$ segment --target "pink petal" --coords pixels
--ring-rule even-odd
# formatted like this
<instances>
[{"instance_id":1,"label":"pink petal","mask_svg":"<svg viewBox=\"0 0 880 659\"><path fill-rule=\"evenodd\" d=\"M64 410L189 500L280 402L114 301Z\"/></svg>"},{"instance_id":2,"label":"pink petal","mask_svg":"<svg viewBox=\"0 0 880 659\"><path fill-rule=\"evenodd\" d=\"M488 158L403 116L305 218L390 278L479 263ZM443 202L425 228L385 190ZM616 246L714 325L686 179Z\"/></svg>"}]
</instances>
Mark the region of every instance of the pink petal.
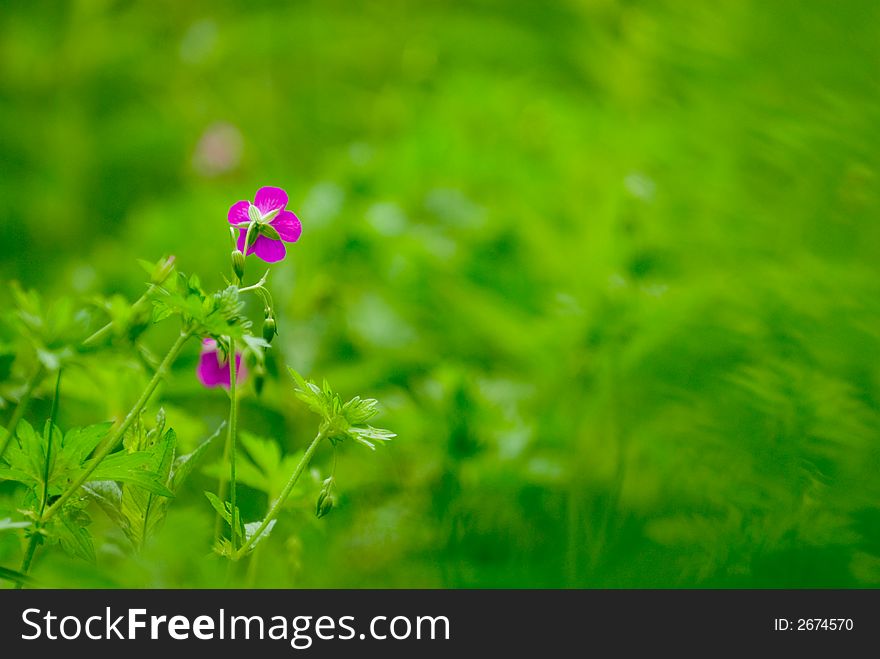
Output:
<instances>
[{"instance_id":1,"label":"pink petal","mask_svg":"<svg viewBox=\"0 0 880 659\"><path fill-rule=\"evenodd\" d=\"M244 252L244 248L247 229L241 229L239 235L237 242L237 250ZM246 255L254 254L256 245L254 243L248 250ZM253 230L256 231L256 229Z\"/></svg>"},{"instance_id":2,"label":"pink petal","mask_svg":"<svg viewBox=\"0 0 880 659\"><path fill-rule=\"evenodd\" d=\"M273 210L283 210L288 202L288 197L285 191L280 188L267 186L259 189L256 193L254 203L263 215Z\"/></svg>"},{"instance_id":3,"label":"pink petal","mask_svg":"<svg viewBox=\"0 0 880 659\"><path fill-rule=\"evenodd\" d=\"M270 224L279 234L282 240L286 242L296 242L300 236L302 231L301 223L293 212L286 210L280 212Z\"/></svg>"},{"instance_id":4,"label":"pink petal","mask_svg":"<svg viewBox=\"0 0 880 659\"><path fill-rule=\"evenodd\" d=\"M280 261L286 256L286 249L282 241L278 241L267 238L266 236L260 235L253 246L253 250L257 256L266 262L271 263Z\"/></svg>"},{"instance_id":5,"label":"pink petal","mask_svg":"<svg viewBox=\"0 0 880 659\"><path fill-rule=\"evenodd\" d=\"M219 353L215 350L209 350L201 354L197 368L197 376L201 383L206 387L210 388L221 386L228 389L231 383L228 362L219 363ZM241 354L236 354L236 375L237 381L243 380L246 375L246 369L243 368L241 361ZM206 339L204 343L207 346L209 341L216 346L214 342Z\"/></svg>"},{"instance_id":6,"label":"pink petal","mask_svg":"<svg viewBox=\"0 0 880 659\"><path fill-rule=\"evenodd\" d=\"M216 350L204 352L200 356L197 368L197 374L198 378L203 385L210 388L218 386L222 386L229 387L230 381L228 368L225 365L221 366L218 359L218 354Z\"/></svg>"},{"instance_id":7,"label":"pink petal","mask_svg":"<svg viewBox=\"0 0 880 659\"><path fill-rule=\"evenodd\" d=\"M251 203L247 201L238 201L230 207L228 214L228 220L230 224L238 224L244 222L249 222L248 209Z\"/></svg>"}]
</instances>

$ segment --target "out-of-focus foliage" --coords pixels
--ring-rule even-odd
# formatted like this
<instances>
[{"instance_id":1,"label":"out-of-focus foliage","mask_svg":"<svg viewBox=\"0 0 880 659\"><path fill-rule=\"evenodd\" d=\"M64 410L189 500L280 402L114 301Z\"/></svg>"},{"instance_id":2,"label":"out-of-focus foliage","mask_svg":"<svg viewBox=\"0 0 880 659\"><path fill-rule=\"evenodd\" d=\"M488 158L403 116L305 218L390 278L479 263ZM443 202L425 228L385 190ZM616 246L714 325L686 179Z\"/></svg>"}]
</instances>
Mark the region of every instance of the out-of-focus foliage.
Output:
<instances>
[{"instance_id":1,"label":"out-of-focus foliage","mask_svg":"<svg viewBox=\"0 0 880 659\"><path fill-rule=\"evenodd\" d=\"M332 513L317 520L314 501L292 497L273 534L232 578L235 585L388 587L877 586L880 582L880 94L878 86L880 5L872 0L815 3L721 0L712 3L572 1L566 2L107 2L5 3L0 16L0 275L53 300L74 294L100 315L142 295L145 278L135 261L174 253L178 267L217 289L228 266L227 208L263 185L283 185L303 225L303 236L269 280L278 312L265 389L241 402L248 474L239 499L243 519L259 519L275 484L273 469L306 446L315 428L284 365L332 382L343 397L361 391L386 403L378 423L394 428L399 438L362 461L351 444L339 448ZM212 586L225 584L225 564L209 558L215 515L201 491L216 488L217 441L174 500L159 534L134 557L110 521L94 507L95 564L41 553L31 574L39 581L66 586ZM84 355L67 369L58 426L82 426L124 415L177 330L169 325L143 334L140 358ZM223 392L202 390L193 376L198 346L192 344L160 395L181 453L192 451L225 417ZM39 361L5 327L0 334L0 392L3 423ZM328 445L296 492L316 492L335 460ZM48 418L52 382L39 386L27 416L34 424ZM14 567L23 547L0 525L0 565ZM0 483L0 519L18 520L11 503L17 484ZM59 331L76 331L77 319L64 301L56 304ZM4 284L3 307L12 309L12 290Z\"/></svg>"}]
</instances>

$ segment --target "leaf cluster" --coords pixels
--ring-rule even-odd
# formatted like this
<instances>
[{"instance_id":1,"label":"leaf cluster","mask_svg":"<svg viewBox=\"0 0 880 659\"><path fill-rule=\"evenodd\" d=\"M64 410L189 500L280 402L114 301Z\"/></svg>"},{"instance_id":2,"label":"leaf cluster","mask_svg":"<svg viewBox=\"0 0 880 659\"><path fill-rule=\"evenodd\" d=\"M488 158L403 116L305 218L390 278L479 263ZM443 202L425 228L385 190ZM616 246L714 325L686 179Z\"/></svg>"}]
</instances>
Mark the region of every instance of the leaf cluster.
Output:
<instances>
[{"instance_id":1,"label":"leaf cluster","mask_svg":"<svg viewBox=\"0 0 880 659\"><path fill-rule=\"evenodd\" d=\"M356 396L346 402L330 388L329 384L325 379L320 387L312 381L308 381L292 368L288 368L296 383L295 395L312 411L322 418L321 431L333 444L349 439L364 445L374 450L377 441L389 441L397 435L389 430L374 427L366 423L379 412L378 400Z\"/></svg>"}]
</instances>

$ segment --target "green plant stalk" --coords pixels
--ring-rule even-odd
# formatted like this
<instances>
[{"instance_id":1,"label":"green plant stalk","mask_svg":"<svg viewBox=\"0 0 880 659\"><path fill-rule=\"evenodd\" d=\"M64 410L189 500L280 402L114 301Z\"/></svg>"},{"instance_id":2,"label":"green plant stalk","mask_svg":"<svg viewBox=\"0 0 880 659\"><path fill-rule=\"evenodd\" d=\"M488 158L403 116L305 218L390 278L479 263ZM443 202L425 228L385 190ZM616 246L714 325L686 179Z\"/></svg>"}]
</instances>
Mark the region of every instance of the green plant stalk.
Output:
<instances>
[{"instance_id":1,"label":"green plant stalk","mask_svg":"<svg viewBox=\"0 0 880 659\"><path fill-rule=\"evenodd\" d=\"M152 378L138 400L126 416L121 424L107 437L94 456L92 466L80 475L41 516L40 522L45 522L60 510L62 506L88 479L97 467L118 445L127 430L138 417L159 384L179 354L187 340L192 336L192 330L186 330L179 336L156 370Z\"/></svg>"},{"instance_id":2,"label":"green plant stalk","mask_svg":"<svg viewBox=\"0 0 880 659\"><path fill-rule=\"evenodd\" d=\"M84 347L88 347L103 339L112 329L114 323L110 322L97 330L83 341L82 344ZM148 301L148 295L152 290L154 286L151 283L147 291L131 305L132 312L135 313Z\"/></svg>"},{"instance_id":3,"label":"green plant stalk","mask_svg":"<svg viewBox=\"0 0 880 659\"><path fill-rule=\"evenodd\" d=\"M41 364L32 377L28 381L26 385L25 391L19 401L10 419L6 436L0 448L0 458L2 458L19 422L24 414L32 396L33 392L43 376L45 369Z\"/></svg>"},{"instance_id":4,"label":"green plant stalk","mask_svg":"<svg viewBox=\"0 0 880 659\"><path fill-rule=\"evenodd\" d=\"M233 560L238 560L247 552L252 545L263 533L269 525L277 516L305 468L309 463L321 441L326 437L326 430L322 428L311 443L278 497L275 501L255 533L248 539L244 543L240 549L232 555Z\"/></svg>"},{"instance_id":5,"label":"green plant stalk","mask_svg":"<svg viewBox=\"0 0 880 659\"><path fill-rule=\"evenodd\" d=\"M222 471L218 479L218 499L225 502L228 492L228 479L223 476ZM224 520L218 511L215 517L215 522L214 535L215 543L218 542L222 534ZM224 447L222 464L227 464L230 459L230 440L231 434L227 431L227 438Z\"/></svg>"},{"instance_id":6,"label":"green plant stalk","mask_svg":"<svg viewBox=\"0 0 880 659\"><path fill-rule=\"evenodd\" d=\"M43 478L43 486L40 498L39 518L42 518L48 499L49 480L51 475L52 446L59 405L62 370L60 368L57 375L54 396L50 415ZM29 539L20 570L21 574L27 576L38 544L40 528L41 524L37 523ZM24 581L18 581L15 589L23 589Z\"/></svg>"},{"instance_id":7,"label":"green plant stalk","mask_svg":"<svg viewBox=\"0 0 880 659\"><path fill-rule=\"evenodd\" d=\"M237 547L238 528L239 522L238 517L236 495L237 491L236 482L237 422L237 409L238 403L237 394L236 361L234 340L230 338L228 359L230 376L230 407L227 443L229 447L230 469L230 478L229 482L231 513L231 538L233 553Z\"/></svg>"}]
</instances>

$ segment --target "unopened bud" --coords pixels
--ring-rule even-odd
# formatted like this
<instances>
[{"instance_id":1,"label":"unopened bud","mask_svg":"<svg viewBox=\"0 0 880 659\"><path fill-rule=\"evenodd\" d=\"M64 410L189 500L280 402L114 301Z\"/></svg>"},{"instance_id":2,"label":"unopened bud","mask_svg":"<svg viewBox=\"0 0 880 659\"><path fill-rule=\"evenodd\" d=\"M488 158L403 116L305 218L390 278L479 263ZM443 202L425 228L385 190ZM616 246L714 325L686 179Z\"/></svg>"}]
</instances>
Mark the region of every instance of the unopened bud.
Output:
<instances>
[{"instance_id":1,"label":"unopened bud","mask_svg":"<svg viewBox=\"0 0 880 659\"><path fill-rule=\"evenodd\" d=\"M321 518L330 513L334 506L334 497L331 493L322 492L318 499L316 507L316 517Z\"/></svg>"},{"instance_id":2,"label":"unopened bud","mask_svg":"<svg viewBox=\"0 0 880 659\"><path fill-rule=\"evenodd\" d=\"M332 491L335 481L334 477L331 476L324 480L321 490L316 503L316 517L321 518L329 513L333 508L335 501L335 497Z\"/></svg>"},{"instance_id":3,"label":"unopened bud","mask_svg":"<svg viewBox=\"0 0 880 659\"><path fill-rule=\"evenodd\" d=\"M174 270L175 256L173 255L159 261L156 265L152 273L151 279L152 283L158 286L163 284L168 278Z\"/></svg>"},{"instance_id":4,"label":"unopened bud","mask_svg":"<svg viewBox=\"0 0 880 659\"><path fill-rule=\"evenodd\" d=\"M243 279L245 270L245 256L239 249L234 249L231 254L233 271L240 282Z\"/></svg>"},{"instance_id":5,"label":"unopened bud","mask_svg":"<svg viewBox=\"0 0 880 659\"><path fill-rule=\"evenodd\" d=\"M264 320L262 328L262 334L264 339L267 343L271 343L272 340L277 333L277 328L275 319L271 315Z\"/></svg>"}]
</instances>

